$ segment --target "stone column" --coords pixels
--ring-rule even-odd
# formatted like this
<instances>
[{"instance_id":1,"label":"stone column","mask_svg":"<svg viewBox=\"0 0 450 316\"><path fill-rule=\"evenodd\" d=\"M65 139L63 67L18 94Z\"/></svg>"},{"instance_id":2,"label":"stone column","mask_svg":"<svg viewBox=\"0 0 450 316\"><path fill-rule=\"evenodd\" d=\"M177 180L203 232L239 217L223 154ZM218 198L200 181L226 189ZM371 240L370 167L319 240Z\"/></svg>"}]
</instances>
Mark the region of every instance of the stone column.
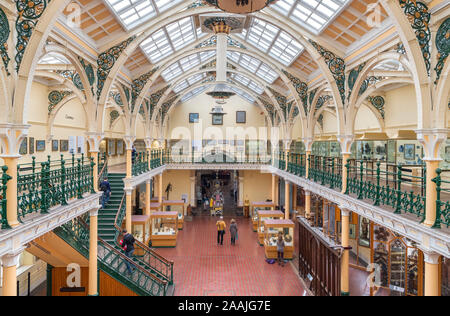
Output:
<instances>
[{"instance_id":1,"label":"stone column","mask_svg":"<svg viewBox=\"0 0 450 316\"><path fill-rule=\"evenodd\" d=\"M416 130L417 138L423 146L425 152L425 156L422 160L426 162L427 171L426 184L426 211L424 225L428 227L439 227L437 220L436 200L437 198L436 184L432 181L437 175L436 170L442 160L440 156L440 146L446 141L448 130L442 129Z\"/></svg>"},{"instance_id":2,"label":"stone column","mask_svg":"<svg viewBox=\"0 0 450 316\"><path fill-rule=\"evenodd\" d=\"M151 214L150 203L151 205L151 178L146 181L146 197L145 195L146 201L146 206L145 215L150 216Z\"/></svg>"},{"instance_id":3,"label":"stone column","mask_svg":"<svg viewBox=\"0 0 450 316\"><path fill-rule=\"evenodd\" d=\"M98 296L98 274L97 276L98 270L98 210L97 209L90 211L90 237L89 260L89 285L88 296Z\"/></svg>"},{"instance_id":4,"label":"stone column","mask_svg":"<svg viewBox=\"0 0 450 316\"><path fill-rule=\"evenodd\" d=\"M87 133L86 134L86 138L89 144L89 151L94 160L93 161L95 165L94 167L93 174L93 182L94 190L99 193L98 176L99 178L98 170L98 166L99 162L98 155L100 151L99 149L100 143L103 139L105 134L89 132Z\"/></svg>"},{"instance_id":5,"label":"stone column","mask_svg":"<svg viewBox=\"0 0 450 316\"><path fill-rule=\"evenodd\" d=\"M192 207L197 207L197 203L196 192L196 182L195 171L192 171L191 175L190 180L190 193L191 191L190 203ZM193 172L194 175L192 175Z\"/></svg>"},{"instance_id":6,"label":"stone column","mask_svg":"<svg viewBox=\"0 0 450 316\"><path fill-rule=\"evenodd\" d=\"M272 174L272 189L271 194L272 200L275 204L276 202L276 175Z\"/></svg>"},{"instance_id":7,"label":"stone column","mask_svg":"<svg viewBox=\"0 0 450 316\"><path fill-rule=\"evenodd\" d=\"M159 202L162 206L163 196L163 174L162 172L159 176L159 182L158 180L159 190Z\"/></svg>"},{"instance_id":8,"label":"stone column","mask_svg":"<svg viewBox=\"0 0 450 316\"><path fill-rule=\"evenodd\" d=\"M124 136L124 140L126 147L126 177L129 178L127 179L132 178L132 151L134 142L136 139L136 137L132 136Z\"/></svg>"},{"instance_id":9,"label":"stone column","mask_svg":"<svg viewBox=\"0 0 450 316\"><path fill-rule=\"evenodd\" d=\"M143 140L145 141L147 154L148 160L148 170L151 170L151 146L153 142L153 139L149 137L147 137Z\"/></svg>"},{"instance_id":10,"label":"stone column","mask_svg":"<svg viewBox=\"0 0 450 316\"><path fill-rule=\"evenodd\" d=\"M20 145L27 135L28 131L29 125L0 124L0 144L3 152L0 156L4 161L5 164L8 168L7 174L11 177L7 184L6 199L7 197L7 220L10 227L16 227L20 225L18 218L17 207L18 209L17 200L18 193L17 190L17 171L18 159L21 157L19 153Z\"/></svg>"},{"instance_id":11,"label":"stone column","mask_svg":"<svg viewBox=\"0 0 450 316\"><path fill-rule=\"evenodd\" d=\"M290 219L290 184L286 179L285 181L285 218L286 220Z\"/></svg>"},{"instance_id":12,"label":"stone column","mask_svg":"<svg viewBox=\"0 0 450 316\"><path fill-rule=\"evenodd\" d=\"M239 179L239 205L242 205L244 207L244 176L240 176Z\"/></svg>"},{"instance_id":13,"label":"stone column","mask_svg":"<svg viewBox=\"0 0 450 316\"><path fill-rule=\"evenodd\" d=\"M13 296L17 296L17 264L18 266L20 256L25 248L20 248L13 252L2 257L1 260L2 261L3 277L2 292L3 296L9 297Z\"/></svg>"},{"instance_id":14,"label":"stone column","mask_svg":"<svg viewBox=\"0 0 450 316\"><path fill-rule=\"evenodd\" d=\"M311 192L305 190L305 218L310 218L311 216Z\"/></svg>"},{"instance_id":15,"label":"stone column","mask_svg":"<svg viewBox=\"0 0 450 316\"><path fill-rule=\"evenodd\" d=\"M309 138L303 138L303 141L305 145L306 161L306 172L305 174L306 178L309 178L309 158L311 154L312 150L312 145L314 141L315 140L311 137L307 137Z\"/></svg>"},{"instance_id":16,"label":"stone column","mask_svg":"<svg viewBox=\"0 0 450 316\"><path fill-rule=\"evenodd\" d=\"M128 233L132 233L132 195L133 189L127 188L125 188L126 194L126 229Z\"/></svg>"},{"instance_id":17,"label":"stone column","mask_svg":"<svg viewBox=\"0 0 450 316\"><path fill-rule=\"evenodd\" d=\"M342 159L342 193L345 193L347 190L347 168L345 167L347 163L351 156L351 147L354 141L354 135L339 135L337 137L341 147Z\"/></svg>"},{"instance_id":18,"label":"stone column","mask_svg":"<svg viewBox=\"0 0 450 316\"><path fill-rule=\"evenodd\" d=\"M342 239L341 245L343 248L343 253L341 259L341 296L350 296L349 283L349 241L350 229L349 231L350 217L349 219L350 212L345 209L341 209L342 225L342 236L341 241Z\"/></svg>"},{"instance_id":19,"label":"stone column","mask_svg":"<svg viewBox=\"0 0 450 316\"><path fill-rule=\"evenodd\" d=\"M431 251L426 250L422 250L424 255L424 263L425 261L424 274L425 279L424 286L424 296L439 296L441 283L440 285L439 263L440 255Z\"/></svg>"}]
</instances>

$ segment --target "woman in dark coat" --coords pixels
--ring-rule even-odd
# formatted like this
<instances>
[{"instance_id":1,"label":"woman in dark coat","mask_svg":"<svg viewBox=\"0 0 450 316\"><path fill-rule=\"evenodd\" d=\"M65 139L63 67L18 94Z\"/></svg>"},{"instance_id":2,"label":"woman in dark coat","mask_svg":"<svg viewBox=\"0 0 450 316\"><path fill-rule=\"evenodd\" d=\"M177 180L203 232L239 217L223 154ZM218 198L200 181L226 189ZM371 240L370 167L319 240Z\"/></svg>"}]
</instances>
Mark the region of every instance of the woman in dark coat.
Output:
<instances>
[{"instance_id":1,"label":"woman in dark coat","mask_svg":"<svg viewBox=\"0 0 450 316\"><path fill-rule=\"evenodd\" d=\"M233 219L232 218L230 226L231 242L232 245L235 245L238 233L238 228L235 220Z\"/></svg>"}]
</instances>

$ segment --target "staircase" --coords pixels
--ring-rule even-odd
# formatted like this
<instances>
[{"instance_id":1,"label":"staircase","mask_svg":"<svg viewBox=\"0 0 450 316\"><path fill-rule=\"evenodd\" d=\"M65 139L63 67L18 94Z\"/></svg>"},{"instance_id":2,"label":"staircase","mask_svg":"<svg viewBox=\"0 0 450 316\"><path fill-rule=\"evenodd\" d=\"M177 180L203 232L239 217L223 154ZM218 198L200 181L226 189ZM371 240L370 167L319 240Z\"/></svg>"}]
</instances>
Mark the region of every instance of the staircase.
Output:
<instances>
[{"instance_id":1,"label":"staircase","mask_svg":"<svg viewBox=\"0 0 450 316\"><path fill-rule=\"evenodd\" d=\"M121 228L126 210L123 178L125 178L125 174L108 174L108 180L111 186L111 197L104 209L99 209L98 228L99 237L98 250L99 269L100 269L128 287L136 293L143 296L172 296L175 290L173 282L173 262L167 260L145 245L137 241L135 245L136 252L141 255L131 258L127 258L118 243L118 239L121 234ZM89 237L88 216L82 218L78 218L55 230L55 233L82 254L88 258L89 254ZM136 268L131 276L127 275L126 261Z\"/></svg>"},{"instance_id":2,"label":"staircase","mask_svg":"<svg viewBox=\"0 0 450 316\"><path fill-rule=\"evenodd\" d=\"M124 195L124 185L123 180L126 176L126 174L117 174L109 173L108 176L108 180L111 186L111 196L109 202L104 209L99 209L98 226L98 231L99 237L112 246L116 246L116 233L115 222L117 213L121 205L122 199Z\"/></svg>"}]
</instances>

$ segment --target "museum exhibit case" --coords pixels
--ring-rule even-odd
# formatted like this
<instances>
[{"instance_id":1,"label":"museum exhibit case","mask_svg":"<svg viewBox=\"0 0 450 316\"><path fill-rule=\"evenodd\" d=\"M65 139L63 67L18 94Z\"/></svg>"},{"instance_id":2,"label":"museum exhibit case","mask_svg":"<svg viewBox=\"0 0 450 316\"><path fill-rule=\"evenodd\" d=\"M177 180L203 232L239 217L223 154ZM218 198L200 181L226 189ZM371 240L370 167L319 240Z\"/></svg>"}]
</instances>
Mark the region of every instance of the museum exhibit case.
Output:
<instances>
[{"instance_id":1,"label":"museum exhibit case","mask_svg":"<svg viewBox=\"0 0 450 316\"><path fill-rule=\"evenodd\" d=\"M151 202L150 205L150 209L153 213L154 210L156 212L161 211L161 203L157 202Z\"/></svg>"},{"instance_id":2,"label":"museum exhibit case","mask_svg":"<svg viewBox=\"0 0 450 316\"><path fill-rule=\"evenodd\" d=\"M148 245L151 238L151 217L146 215L133 215L132 218L132 234L136 240L146 245ZM143 253L142 254L136 253L136 255L142 255ZM137 251L141 250L143 249L139 249Z\"/></svg>"},{"instance_id":3,"label":"museum exhibit case","mask_svg":"<svg viewBox=\"0 0 450 316\"><path fill-rule=\"evenodd\" d=\"M278 219L273 219L269 220L264 220L264 240L265 254L267 259L277 259L277 242L279 233L282 233L285 243L284 255L284 259L293 259L294 245L294 232L295 224L292 220Z\"/></svg>"},{"instance_id":4,"label":"museum exhibit case","mask_svg":"<svg viewBox=\"0 0 450 316\"><path fill-rule=\"evenodd\" d=\"M256 211L257 221L257 234L258 242L262 247L264 244L264 240L265 236L264 231L264 224L266 220L277 219L283 219L285 215L284 214L284 213L278 210L258 210Z\"/></svg>"},{"instance_id":5,"label":"museum exhibit case","mask_svg":"<svg viewBox=\"0 0 450 316\"><path fill-rule=\"evenodd\" d=\"M179 230L182 230L184 226L184 218L186 214L185 211L185 201L183 200L164 200L162 204L163 211L176 211L178 214L178 226L177 226Z\"/></svg>"},{"instance_id":6,"label":"museum exhibit case","mask_svg":"<svg viewBox=\"0 0 450 316\"><path fill-rule=\"evenodd\" d=\"M252 227L254 232L257 232L258 223L257 210L272 210L276 207L275 203L267 201L261 201L257 202L252 202L251 205L250 215L252 219Z\"/></svg>"},{"instance_id":7,"label":"museum exhibit case","mask_svg":"<svg viewBox=\"0 0 450 316\"><path fill-rule=\"evenodd\" d=\"M163 248L168 247L176 247L177 242L178 230L178 212L173 211L171 212L158 212L152 213L151 218L151 226L152 230L151 239L153 247L159 247Z\"/></svg>"}]
</instances>

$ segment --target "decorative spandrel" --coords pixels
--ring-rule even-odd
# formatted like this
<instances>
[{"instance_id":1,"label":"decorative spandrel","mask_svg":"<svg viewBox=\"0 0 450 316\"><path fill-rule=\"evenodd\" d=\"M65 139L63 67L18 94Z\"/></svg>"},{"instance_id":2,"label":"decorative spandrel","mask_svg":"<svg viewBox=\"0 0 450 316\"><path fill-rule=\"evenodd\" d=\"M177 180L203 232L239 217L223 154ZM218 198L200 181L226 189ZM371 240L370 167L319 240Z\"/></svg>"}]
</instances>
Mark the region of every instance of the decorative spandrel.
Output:
<instances>
[{"instance_id":1,"label":"decorative spandrel","mask_svg":"<svg viewBox=\"0 0 450 316\"><path fill-rule=\"evenodd\" d=\"M168 100L169 101L164 102L161 108L161 116L163 122L170 109L174 103L178 98L180 96L176 95L172 97Z\"/></svg>"},{"instance_id":2,"label":"decorative spandrel","mask_svg":"<svg viewBox=\"0 0 450 316\"><path fill-rule=\"evenodd\" d=\"M0 55L3 61L5 69L7 74L10 75L9 68L8 70L10 59L8 52L8 46L7 42L9 38L10 33L10 29L8 20L6 15L2 9L0 7Z\"/></svg>"},{"instance_id":3,"label":"decorative spandrel","mask_svg":"<svg viewBox=\"0 0 450 316\"><path fill-rule=\"evenodd\" d=\"M320 128L323 129L324 123L324 118L323 114L320 114L317 120L318 124L322 127Z\"/></svg>"},{"instance_id":4,"label":"decorative spandrel","mask_svg":"<svg viewBox=\"0 0 450 316\"><path fill-rule=\"evenodd\" d=\"M385 116L385 112L384 108L385 104L385 99L381 96L373 96L375 97L370 96L369 95L368 100L378 111L384 120Z\"/></svg>"},{"instance_id":5,"label":"decorative spandrel","mask_svg":"<svg viewBox=\"0 0 450 316\"><path fill-rule=\"evenodd\" d=\"M307 115L309 111L308 102L308 85L304 82L299 79L288 72L284 70L281 71L288 77L288 78L292 83L294 86L299 97L302 102L305 112L306 116Z\"/></svg>"},{"instance_id":6,"label":"decorative spandrel","mask_svg":"<svg viewBox=\"0 0 450 316\"><path fill-rule=\"evenodd\" d=\"M354 86L360 74L364 67L365 67L366 63L363 63L356 68L352 69L349 74L348 81L348 90L349 88L348 96L348 100L350 99Z\"/></svg>"},{"instance_id":7,"label":"decorative spandrel","mask_svg":"<svg viewBox=\"0 0 450 316\"><path fill-rule=\"evenodd\" d=\"M414 0L399 0L400 5L404 10L404 12L410 23L415 33L421 49L425 63L428 74L430 76L430 70L431 66L430 59L431 58L430 49L431 32L429 26L431 15L428 11L427 5L421 2Z\"/></svg>"},{"instance_id":8,"label":"decorative spandrel","mask_svg":"<svg viewBox=\"0 0 450 316\"><path fill-rule=\"evenodd\" d=\"M270 117L272 121L272 125L274 123L275 111L275 107L269 102L263 98L262 97L258 97L259 101L263 104Z\"/></svg>"},{"instance_id":9,"label":"decorative spandrel","mask_svg":"<svg viewBox=\"0 0 450 316\"><path fill-rule=\"evenodd\" d=\"M97 82L97 98L100 99L101 94L103 90L105 82L111 70L122 53L128 46L137 36L132 36L118 45L111 48L99 55L97 62L98 66L97 75L98 84Z\"/></svg>"},{"instance_id":10,"label":"decorative spandrel","mask_svg":"<svg viewBox=\"0 0 450 316\"><path fill-rule=\"evenodd\" d=\"M136 104L137 99L144 88L152 76L159 68L160 67L156 67L151 70L151 71L146 73L142 75L138 78L134 80L133 79L131 96L132 98L132 105L135 106Z\"/></svg>"},{"instance_id":11,"label":"decorative spandrel","mask_svg":"<svg viewBox=\"0 0 450 316\"><path fill-rule=\"evenodd\" d=\"M44 12L51 0L15 0L17 9L18 15L16 22L17 40L15 61L16 59L16 71L18 72L26 49L34 29L40 18Z\"/></svg>"},{"instance_id":12,"label":"decorative spandrel","mask_svg":"<svg viewBox=\"0 0 450 316\"><path fill-rule=\"evenodd\" d=\"M272 93L281 109L283 111L284 117L285 118L287 118L287 98L269 86L267 86L267 89Z\"/></svg>"},{"instance_id":13,"label":"decorative spandrel","mask_svg":"<svg viewBox=\"0 0 450 316\"><path fill-rule=\"evenodd\" d=\"M153 116L154 112L154 110L158 104L164 94L170 87L170 85L169 85L152 94L150 98L150 118Z\"/></svg>"},{"instance_id":14,"label":"decorative spandrel","mask_svg":"<svg viewBox=\"0 0 450 316\"><path fill-rule=\"evenodd\" d=\"M111 128L114 122L120 117L120 113L116 110L114 110L110 112L110 128Z\"/></svg>"},{"instance_id":15,"label":"decorative spandrel","mask_svg":"<svg viewBox=\"0 0 450 316\"><path fill-rule=\"evenodd\" d=\"M83 57L78 57L78 59L83 67L88 80L90 87L91 85L91 90L94 95L94 91L93 86L95 82L96 78L95 79L95 74L93 66L82 58ZM79 85L82 87L78 89L83 90L83 86L81 82L81 79L78 74Z\"/></svg>"},{"instance_id":16,"label":"decorative spandrel","mask_svg":"<svg viewBox=\"0 0 450 316\"><path fill-rule=\"evenodd\" d=\"M436 73L436 77L435 84L437 84L440 78L440 76L447 58L450 53L450 18L447 18L441 25L438 30L436 34L436 40L435 40L437 51L437 63L435 69Z\"/></svg>"},{"instance_id":17,"label":"decorative spandrel","mask_svg":"<svg viewBox=\"0 0 450 316\"><path fill-rule=\"evenodd\" d=\"M66 97L73 94L73 92L71 91L58 91L54 90L56 91L51 91L48 96L49 103L48 110L48 114L50 115L54 108Z\"/></svg>"},{"instance_id":18,"label":"decorative spandrel","mask_svg":"<svg viewBox=\"0 0 450 316\"><path fill-rule=\"evenodd\" d=\"M344 60L333 53L327 50L312 40L308 40L324 59L326 63L336 82L339 92L341 96L342 104L345 105L345 68L346 68Z\"/></svg>"},{"instance_id":19,"label":"decorative spandrel","mask_svg":"<svg viewBox=\"0 0 450 316\"><path fill-rule=\"evenodd\" d=\"M123 103L120 93L116 92L110 92L110 96L114 101L117 105L122 106L123 106Z\"/></svg>"},{"instance_id":20,"label":"decorative spandrel","mask_svg":"<svg viewBox=\"0 0 450 316\"><path fill-rule=\"evenodd\" d=\"M382 80L383 78L384 77L370 76L369 77L365 79L361 85L359 92L359 96L360 96L366 92L370 85L372 85Z\"/></svg>"}]
</instances>

